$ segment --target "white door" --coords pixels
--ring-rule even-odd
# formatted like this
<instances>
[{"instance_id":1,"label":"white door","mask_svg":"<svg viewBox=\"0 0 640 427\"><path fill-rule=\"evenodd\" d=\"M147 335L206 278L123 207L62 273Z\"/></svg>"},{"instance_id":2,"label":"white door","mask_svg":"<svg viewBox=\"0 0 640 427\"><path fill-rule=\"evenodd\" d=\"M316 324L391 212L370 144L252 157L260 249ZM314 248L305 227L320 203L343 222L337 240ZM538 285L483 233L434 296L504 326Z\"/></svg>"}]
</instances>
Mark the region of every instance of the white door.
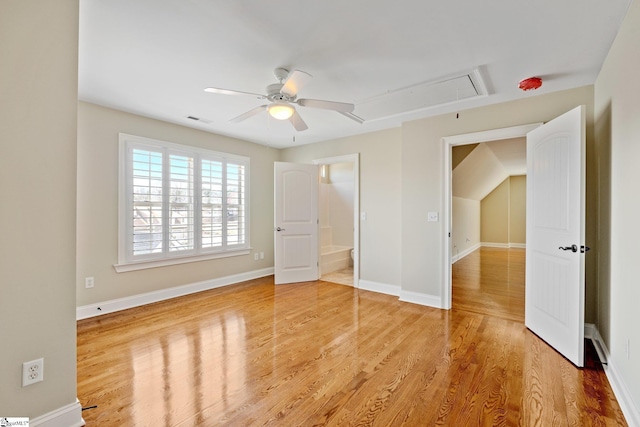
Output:
<instances>
[{"instance_id":1,"label":"white door","mask_svg":"<svg viewBox=\"0 0 640 427\"><path fill-rule=\"evenodd\" d=\"M275 207L274 220L275 264L275 283L279 284L317 280L319 276L318 257L319 248L318 235L318 166L311 164L300 164L275 162L275 188L274 203Z\"/></svg>"},{"instance_id":2,"label":"white door","mask_svg":"<svg viewBox=\"0 0 640 427\"><path fill-rule=\"evenodd\" d=\"M585 231L585 107L581 106L570 111L527 134L527 219L526 278L525 325L578 367L583 367L584 343L584 304L585 256L583 250Z\"/></svg>"}]
</instances>

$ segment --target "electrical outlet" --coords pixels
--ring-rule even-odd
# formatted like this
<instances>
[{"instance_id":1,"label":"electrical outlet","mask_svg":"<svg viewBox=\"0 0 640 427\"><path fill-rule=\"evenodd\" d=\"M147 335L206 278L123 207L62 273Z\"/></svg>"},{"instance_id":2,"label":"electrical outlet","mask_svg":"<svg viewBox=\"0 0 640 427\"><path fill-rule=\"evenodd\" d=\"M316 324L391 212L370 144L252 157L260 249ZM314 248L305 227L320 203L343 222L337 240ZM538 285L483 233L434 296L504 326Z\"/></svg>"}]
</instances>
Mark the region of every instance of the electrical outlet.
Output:
<instances>
[{"instance_id":1,"label":"electrical outlet","mask_svg":"<svg viewBox=\"0 0 640 427\"><path fill-rule=\"evenodd\" d=\"M44 362L43 357L39 359L23 363L22 374L22 385L23 387L39 382L43 381L44 367Z\"/></svg>"},{"instance_id":2,"label":"electrical outlet","mask_svg":"<svg viewBox=\"0 0 640 427\"><path fill-rule=\"evenodd\" d=\"M261 251L260 254L260 259L264 259L264 252Z\"/></svg>"},{"instance_id":3,"label":"electrical outlet","mask_svg":"<svg viewBox=\"0 0 640 427\"><path fill-rule=\"evenodd\" d=\"M259 259L259 253L257 252L255 253L254 254L254 261L258 261Z\"/></svg>"},{"instance_id":4,"label":"electrical outlet","mask_svg":"<svg viewBox=\"0 0 640 427\"><path fill-rule=\"evenodd\" d=\"M85 288L93 288L94 286L94 277L86 277L85 280Z\"/></svg>"}]
</instances>

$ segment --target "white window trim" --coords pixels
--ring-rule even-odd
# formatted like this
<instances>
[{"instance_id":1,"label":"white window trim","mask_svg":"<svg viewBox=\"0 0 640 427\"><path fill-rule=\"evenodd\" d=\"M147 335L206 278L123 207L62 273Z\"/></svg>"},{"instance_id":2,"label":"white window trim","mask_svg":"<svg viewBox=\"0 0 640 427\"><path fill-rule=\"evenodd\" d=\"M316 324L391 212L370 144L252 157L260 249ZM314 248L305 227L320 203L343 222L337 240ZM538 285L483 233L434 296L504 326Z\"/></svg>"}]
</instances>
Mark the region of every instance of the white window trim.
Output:
<instances>
[{"instance_id":1,"label":"white window trim","mask_svg":"<svg viewBox=\"0 0 640 427\"><path fill-rule=\"evenodd\" d=\"M119 165L118 208L118 263L113 265L117 273L144 269L175 265L193 262L246 255L251 254L250 233L250 161L248 157L213 151L197 147L178 144L129 134L119 133ZM237 248L181 255L177 254L170 257L134 260L127 260L128 243L126 236L129 231L130 225L128 218L127 199L128 195L127 190L127 148L128 142L183 152L197 153L207 157L211 156L220 157L227 161L233 162L235 161L245 165L246 169L245 176L245 197L244 201L245 215L245 243Z\"/></svg>"}]
</instances>

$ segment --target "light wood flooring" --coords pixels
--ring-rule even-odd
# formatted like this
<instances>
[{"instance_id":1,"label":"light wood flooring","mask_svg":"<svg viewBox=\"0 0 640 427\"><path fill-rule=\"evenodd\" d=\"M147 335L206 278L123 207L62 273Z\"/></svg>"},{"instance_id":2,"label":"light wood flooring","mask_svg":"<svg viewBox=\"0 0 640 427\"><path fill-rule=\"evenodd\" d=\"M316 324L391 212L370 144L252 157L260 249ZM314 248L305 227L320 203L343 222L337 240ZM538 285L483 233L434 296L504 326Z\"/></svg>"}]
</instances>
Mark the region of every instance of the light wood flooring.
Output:
<instances>
[{"instance_id":1,"label":"light wood flooring","mask_svg":"<svg viewBox=\"0 0 640 427\"><path fill-rule=\"evenodd\" d=\"M461 259L452 265L452 308L523 322L525 309L525 260L526 250L515 248L507 249L482 247Z\"/></svg>"},{"instance_id":2,"label":"light wood flooring","mask_svg":"<svg viewBox=\"0 0 640 427\"><path fill-rule=\"evenodd\" d=\"M395 297L322 281L274 286L272 276L78 322L78 397L84 407L97 406L82 412L88 426L323 426L600 426L627 425L601 368L590 357L587 368L577 369L525 328L522 322L460 308L445 311L398 301Z\"/></svg>"}]
</instances>

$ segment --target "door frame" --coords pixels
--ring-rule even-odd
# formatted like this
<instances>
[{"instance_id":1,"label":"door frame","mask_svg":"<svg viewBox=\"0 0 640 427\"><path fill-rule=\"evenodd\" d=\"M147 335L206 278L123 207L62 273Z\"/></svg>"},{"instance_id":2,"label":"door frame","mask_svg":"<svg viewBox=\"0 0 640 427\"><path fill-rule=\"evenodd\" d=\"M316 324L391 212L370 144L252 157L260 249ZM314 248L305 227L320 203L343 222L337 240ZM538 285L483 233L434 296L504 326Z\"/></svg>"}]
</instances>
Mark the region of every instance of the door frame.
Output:
<instances>
[{"instance_id":1,"label":"door frame","mask_svg":"<svg viewBox=\"0 0 640 427\"><path fill-rule=\"evenodd\" d=\"M360 174L359 163L359 153L358 153L323 158L313 160L312 163L318 165L327 165L341 163L352 163L353 165L354 198L353 203L354 210L353 217L354 240L353 273L353 288L359 288L360 266L360 258L359 254L360 242L360 224L359 220L360 216L360 206L359 202L360 198L360 189L359 178ZM319 252L319 257L321 256Z\"/></svg>"},{"instance_id":2,"label":"door frame","mask_svg":"<svg viewBox=\"0 0 640 427\"><path fill-rule=\"evenodd\" d=\"M443 166L443 184L444 188L443 193L443 228L444 232L443 245L443 267L444 277L442 282L441 297L441 308L447 310L451 309L452 301L452 266L451 262L452 256L451 250L452 198L452 156L451 152L453 146L465 145L500 140L525 137L528 132L542 125L542 122L523 125L449 136L442 138Z\"/></svg>"}]
</instances>

